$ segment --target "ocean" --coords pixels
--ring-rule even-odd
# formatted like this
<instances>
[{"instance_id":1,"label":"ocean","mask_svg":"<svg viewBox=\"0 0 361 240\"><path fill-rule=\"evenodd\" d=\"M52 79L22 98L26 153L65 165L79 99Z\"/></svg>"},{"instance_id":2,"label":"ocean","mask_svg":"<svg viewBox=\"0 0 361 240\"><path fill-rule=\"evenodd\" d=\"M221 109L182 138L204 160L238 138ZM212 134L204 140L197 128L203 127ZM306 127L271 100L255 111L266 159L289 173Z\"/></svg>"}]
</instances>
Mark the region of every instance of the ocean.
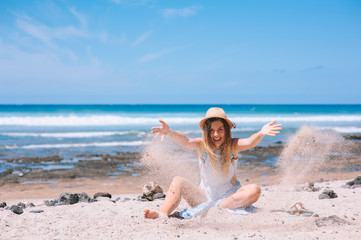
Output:
<instances>
[{"instance_id":1,"label":"ocean","mask_svg":"<svg viewBox=\"0 0 361 240\"><path fill-rule=\"evenodd\" d=\"M275 137L265 137L259 146L268 146L283 143L302 126L307 125L322 129L327 129L344 134L361 134L361 105L0 105L0 163L5 163L4 159L26 157L60 156L65 161L73 161L78 155L101 154L115 154L119 152L141 152L150 142L153 137L150 133L151 127L159 125L158 119L162 119L168 123L172 129L182 132L191 138L201 137L201 130L198 123L204 116L208 108L216 106L221 107L226 111L227 115L237 126L232 132L233 137L245 138L256 132L266 123L275 120L283 125L282 133ZM1 166L0 172L7 168Z\"/></svg>"}]
</instances>

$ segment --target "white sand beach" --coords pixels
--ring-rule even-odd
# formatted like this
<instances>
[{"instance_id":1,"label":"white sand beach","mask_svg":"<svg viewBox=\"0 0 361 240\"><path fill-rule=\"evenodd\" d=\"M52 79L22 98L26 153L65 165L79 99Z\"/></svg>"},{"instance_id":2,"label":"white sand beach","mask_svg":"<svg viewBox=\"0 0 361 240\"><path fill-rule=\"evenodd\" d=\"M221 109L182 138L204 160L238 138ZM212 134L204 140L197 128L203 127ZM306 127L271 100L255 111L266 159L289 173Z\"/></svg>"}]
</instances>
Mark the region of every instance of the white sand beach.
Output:
<instances>
[{"instance_id":1,"label":"white sand beach","mask_svg":"<svg viewBox=\"0 0 361 240\"><path fill-rule=\"evenodd\" d=\"M24 209L24 214L18 215L8 210L0 209L1 239L140 239L269 239L360 239L361 233L359 226L361 226L361 188L351 189L340 187L355 176L355 172L349 180L343 180L316 182L314 186L321 189L315 192L301 191L295 191L295 189L273 185L262 187L262 194L258 202L253 205L259 210L246 216L231 214L222 209L212 208L205 217L198 217L190 220L173 218L151 220L143 218L143 208L159 209L163 201L159 199L147 202L137 201L137 194L127 194L113 195L111 200L118 200L113 202L106 198L94 203L80 203L51 207L45 206L44 199L12 199L6 200L8 207L21 201L28 201L34 203L35 207ZM316 213L312 216L295 216L283 211L297 202L302 202L307 209ZM319 194L326 188L332 189L339 197L332 199L318 199ZM187 207L186 202L182 201L177 211ZM32 213L31 210L44 210L40 213Z\"/></svg>"}]
</instances>

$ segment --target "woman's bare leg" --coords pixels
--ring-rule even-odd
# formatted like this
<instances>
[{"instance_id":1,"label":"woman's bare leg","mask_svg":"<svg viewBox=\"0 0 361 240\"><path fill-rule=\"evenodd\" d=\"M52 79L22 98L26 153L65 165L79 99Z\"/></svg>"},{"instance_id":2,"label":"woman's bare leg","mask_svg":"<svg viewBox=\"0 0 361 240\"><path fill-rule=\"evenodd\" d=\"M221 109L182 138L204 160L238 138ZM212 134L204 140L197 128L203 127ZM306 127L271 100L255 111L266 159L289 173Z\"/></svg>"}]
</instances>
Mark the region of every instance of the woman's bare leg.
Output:
<instances>
[{"instance_id":1,"label":"woman's bare leg","mask_svg":"<svg viewBox=\"0 0 361 240\"><path fill-rule=\"evenodd\" d=\"M147 209L144 210L144 218L148 218L153 219L160 217L168 217L170 213L176 209L180 202L182 197L186 200L191 207L197 206L201 203L206 201L206 196L205 192L195 185L189 181L182 177L177 176L173 178L173 179L168 191L164 202L159 212L157 212Z\"/></svg>"},{"instance_id":2,"label":"woman's bare leg","mask_svg":"<svg viewBox=\"0 0 361 240\"><path fill-rule=\"evenodd\" d=\"M248 207L250 206L259 199L261 192L261 190L259 186L255 184L250 184L242 187L229 197L221 202L220 201L219 207L232 209Z\"/></svg>"}]
</instances>

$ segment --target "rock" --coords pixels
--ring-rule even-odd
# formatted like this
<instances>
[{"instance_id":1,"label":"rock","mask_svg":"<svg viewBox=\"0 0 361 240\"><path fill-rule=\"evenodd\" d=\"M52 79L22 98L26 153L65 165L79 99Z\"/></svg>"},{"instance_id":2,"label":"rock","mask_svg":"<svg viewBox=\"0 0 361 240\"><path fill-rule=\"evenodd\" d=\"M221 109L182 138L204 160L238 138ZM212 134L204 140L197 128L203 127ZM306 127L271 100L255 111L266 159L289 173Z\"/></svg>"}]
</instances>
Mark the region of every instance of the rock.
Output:
<instances>
[{"instance_id":1,"label":"rock","mask_svg":"<svg viewBox=\"0 0 361 240\"><path fill-rule=\"evenodd\" d=\"M355 178L354 181L354 185L361 185L361 176L359 176Z\"/></svg>"},{"instance_id":2,"label":"rock","mask_svg":"<svg viewBox=\"0 0 361 240\"><path fill-rule=\"evenodd\" d=\"M16 205L23 209L27 208L26 207L26 204L21 202L20 202Z\"/></svg>"},{"instance_id":3,"label":"rock","mask_svg":"<svg viewBox=\"0 0 361 240\"><path fill-rule=\"evenodd\" d=\"M0 202L0 208L5 208L7 206L6 202Z\"/></svg>"},{"instance_id":4,"label":"rock","mask_svg":"<svg viewBox=\"0 0 361 240\"><path fill-rule=\"evenodd\" d=\"M56 199L54 200L48 200L50 201L46 200L44 201L45 205L51 207L49 206L54 206L58 204L58 200Z\"/></svg>"},{"instance_id":5,"label":"rock","mask_svg":"<svg viewBox=\"0 0 361 240\"><path fill-rule=\"evenodd\" d=\"M31 210L28 212L33 213L41 213L45 211L40 209L34 209L36 210Z\"/></svg>"},{"instance_id":6,"label":"rock","mask_svg":"<svg viewBox=\"0 0 361 240\"><path fill-rule=\"evenodd\" d=\"M158 193L154 194L153 199L158 199L165 198L166 195L162 192L163 193Z\"/></svg>"},{"instance_id":7,"label":"rock","mask_svg":"<svg viewBox=\"0 0 361 240\"><path fill-rule=\"evenodd\" d=\"M23 208L19 207L21 206L16 205L12 205L10 209L13 213L18 214L19 214L19 215L23 213Z\"/></svg>"},{"instance_id":8,"label":"rock","mask_svg":"<svg viewBox=\"0 0 361 240\"><path fill-rule=\"evenodd\" d=\"M353 186L354 185L354 181L350 181L345 183L347 184L345 185Z\"/></svg>"},{"instance_id":9,"label":"rock","mask_svg":"<svg viewBox=\"0 0 361 240\"><path fill-rule=\"evenodd\" d=\"M326 189L319 195L319 199L329 199L336 198L338 197L336 193L332 190L330 189Z\"/></svg>"},{"instance_id":10,"label":"rock","mask_svg":"<svg viewBox=\"0 0 361 240\"><path fill-rule=\"evenodd\" d=\"M25 208L35 207L35 205L31 202L26 202L25 204Z\"/></svg>"},{"instance_id":11,"label":"rock","mask_svg":"<svg viewBox=\"0 0 361 240\"><path fill-rule=\"evenodd\" d=\"M107 197L98 197L94 199L94 202L109 201L114 203L116 202Z\"/></svg>"},{"instance_id":12,"label":"rock","mask_svg":"<svg viewBox=\"0 0 361 240\"><path fill-rule=\"evenodd\" d=\"M147 200L153 201L154 199L154 195L158 193L162 193L164 196L162 188L157 184L153 182L150 182L144 186L143 189L143 193L142 198L149 199ZM156 196L160 196L162 195L158 195Z\"/></svg>"},{"instance_id":13,"label":"rock","mask_svg":"<svg viewBox=\"0 0 361 240\"><path fill-rule=\"evenodd\" d=\"M313 182L308 182L310 183L307 183L305 187L303 189L310 192L315 192L320 190L320 188L317 188L315 187Z\"/></svg>"},{"instance_id":14,"label":"rock","mask_svg":"<svg viewBox=\"0 0 361 240\"><path fill-rule=\"evenodd\" d=\"M14 170L15 169L8 169L0 173L0 178L7 176L7 175L11 175Z\"/></svg>"},{"instance_id":15,"label":"rock","mask_svg":"<svg viewBox=\"0 0 361 240\"><path fill-rule=\"evenodd\" d=\"M360 188L361 186L361 184L356 184L352 186L351 189Z\"/></svg>"},{"instance_id":16,"label":"rock","mask_svg":"<svg viewBox=\"0 0 361 240\"><path fill-rule=\"evenodd\" d=\"M84 192L80 194L76 194L78 197L78 201L81 202L92 202L92 199Z\"/></svg>"},{"instance_id":17,"label":"rock","mask_svg":"<svg viewBox=\"0 0 361 240\"><path fill-rule=\"evenodd\" d=\"M143 198L143 195L139 195L138 197L137 195L136 201L140 201L145 202L151 201L146 198Z\"/></svg>"},{"instance_id":18,"label":"rock","mask_svg":"<svg viewBox=\"0 0 361 240\"><path fill-rule=\"evenodd\" d=\"M346 185L352 186L355 185L361 185L361 176L356 177L354 180L347 182L346 181Z\"/></svg>"},{"instance_id":19,"label":"rock","mask_svg":"<svg viewBox=\"0 0 361 240\"><path fill-rule=\"evenodd\" d=\"M318 198L321 199L331 199L329 198L331 197L326 194L321 193Z\"/></svg>"},{"instance_id":20,"label":"rock","mask_svg":"<svg viewBox=\"0 0 361 240\"><path fill-rule=\"evenodd\" d=\"M343 137L348 140L361 140L361 134L351 134L347 135L344 135Z\"/></svg>"},{"instance_id":21,"label":"rock","mask_svg":"<svg viewBox=\"0 0 361 240\"><path fill-rule=\"evenodd\" d=\"M111 199L112 197L113 196L109 193L99 192L95 194L94 195L94 199L100 197L107 197Z\"/></svg>"},{"instance_id":22,"label":"rock","mask_svg":"<svg viewBox=\"0 0 361 240\"><path fill-rule=\"evenodd\" d=\"M76 194L74 194L66 192L67 193L63 193L59 196L58 203L60 205L69 205L69 204L71 205L79 202L79 196Z\"/></svg>"}]
</instances>

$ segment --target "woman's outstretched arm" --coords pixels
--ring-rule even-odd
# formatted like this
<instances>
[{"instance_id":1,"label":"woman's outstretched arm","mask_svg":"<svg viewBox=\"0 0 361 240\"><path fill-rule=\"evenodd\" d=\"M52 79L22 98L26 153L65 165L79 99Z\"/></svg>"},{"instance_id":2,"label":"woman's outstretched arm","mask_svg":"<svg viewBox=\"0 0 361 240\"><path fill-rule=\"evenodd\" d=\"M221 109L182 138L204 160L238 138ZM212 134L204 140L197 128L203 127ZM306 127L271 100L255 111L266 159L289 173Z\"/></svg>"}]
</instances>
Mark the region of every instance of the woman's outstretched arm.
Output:
<instances>
[{"instance_id":1,"label":"woman's outstretched arm","mask_svg":"<svg viewBox=\"0 0 361 240\"><path fill-rule=\"evenodd\" d=\"M281 124L273 125L277 122L276 121L272 121L272 122L265 124L260 131L245 139L236 139L235 143L236 145L237 150L246 150L254 147L262 140L264 136L275 136L275 135L280 133L279 130L281 130Z\"/></svg>"},{"instance_id":2,"label":"woman's outstretched arm","mask_svg":"<svg viewBox=\"0 0 361 240\"><path fill-rule=\"evenodd\" d=\"M169 137L181 146L194 150L198 150L200 148L201 140L200 138L193 139L186 136L185 134L172 130L167 123L162 120L158 121L163 125L158 127L153 127L151 133L154 134L159 134L159 136L162 136L162 141L166 135Z\"/></svg>"}]
</instances>

